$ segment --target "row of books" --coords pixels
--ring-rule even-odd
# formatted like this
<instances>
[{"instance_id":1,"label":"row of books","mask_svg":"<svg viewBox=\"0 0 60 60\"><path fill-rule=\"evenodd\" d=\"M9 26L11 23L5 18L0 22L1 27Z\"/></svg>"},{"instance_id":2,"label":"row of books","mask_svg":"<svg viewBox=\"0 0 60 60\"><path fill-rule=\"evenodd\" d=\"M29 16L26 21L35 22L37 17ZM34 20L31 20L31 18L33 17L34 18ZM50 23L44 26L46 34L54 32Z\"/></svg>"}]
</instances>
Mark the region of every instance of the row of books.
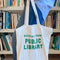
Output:
<instances>
[{"instance_id":1,"label":"row of books","mask_svg":"<svg viewBox=\"0 0 60 60\"><path fill-rule=\"evenodd\" d=\"M60 34L55 35L57 34L53 35L55 36L51 36L50 44L49 48L55 50L60 50Z\"/></svg>"},{"instance_id":2,"label":"row of books","mask_svg":"<svg viewBox=\"0 0 60 60\"><path fill-rule=\"evenodd\" d=\"M48 16L45 21L44 25L48 27L50 27L56 29L60 29L60 12L54 12L53 14Z\"/></svg>"},{"instance_id":3,"label":"row of books","mask_svg":"<svg viewBox=\"0 0 60 60\"><path fill-rule=\"evenodd\" d=\"M17 7L15 6L24 6L24 0L0 0L0 7L4 7L11 6Z\"/></svg>"},{"instance_id":4,"label":"row of books","mask_svg":"<svg viewBox=\"0 0 60 60\"><path fill-rule=\"evenodd\" d=\"M60 0L55 0L54 6L59 6L60 8Z\"/></svg>"},{"instance_id":5,"label":"row of books","mask_svg":"<svg viewBox=\"0 0 60 60\"><path fill-rule=\"evenodd\" d=\"M6 12L2 12L1 14L0 12L0 29L15 29L17 25L19 19L17 18L21 17L17 14L14 14Z\"/></svg>"},{"instance_id":6,"label":"row of books","mask_svg":"<svg viewBox=\"0 0 60 60\"><path fill-rule=\"evenodd\" d=\"M0 51L12 51L12 36L9 34L2 34L0 37Z\"/></svg>"},{"instance_id":7,"label":"row of books","mask_svg":"<svg viewBox=\"0 0 60 60\"><path fill-rule=\"evenodd\" d=\"M55 36L57 37L54 37L53 46L51 47L55 50L60 50L60 36Z\"/></svg>"}]
</instances>

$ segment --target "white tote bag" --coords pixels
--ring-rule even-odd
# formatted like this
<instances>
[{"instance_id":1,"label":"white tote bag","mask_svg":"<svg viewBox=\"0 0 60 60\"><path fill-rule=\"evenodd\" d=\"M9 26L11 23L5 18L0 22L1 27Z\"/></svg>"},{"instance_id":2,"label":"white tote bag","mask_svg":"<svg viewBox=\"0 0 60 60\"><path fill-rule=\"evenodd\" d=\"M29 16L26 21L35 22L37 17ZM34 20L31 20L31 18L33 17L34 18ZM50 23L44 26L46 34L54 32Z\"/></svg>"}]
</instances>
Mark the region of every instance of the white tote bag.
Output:
<instances>
[{"instance_id":1,"label":"white tote bag","mask_svg":"<svg viewBox=\"0 0 60 60\"><path fill-rule=\"evenodd\" d=\"M28 25L29 17L29 6L30 2L31 1L27 0L26 8L25 17L25 21L24 25L16 29L17 45L17 60L48 60L48 56L49 48L50 38L53 31L53 29L51 28L40 25L38 16L35 5L34 0L31 0L32 6L36 16L37 24L35 25Z\"/></svg>"}]
</instances>

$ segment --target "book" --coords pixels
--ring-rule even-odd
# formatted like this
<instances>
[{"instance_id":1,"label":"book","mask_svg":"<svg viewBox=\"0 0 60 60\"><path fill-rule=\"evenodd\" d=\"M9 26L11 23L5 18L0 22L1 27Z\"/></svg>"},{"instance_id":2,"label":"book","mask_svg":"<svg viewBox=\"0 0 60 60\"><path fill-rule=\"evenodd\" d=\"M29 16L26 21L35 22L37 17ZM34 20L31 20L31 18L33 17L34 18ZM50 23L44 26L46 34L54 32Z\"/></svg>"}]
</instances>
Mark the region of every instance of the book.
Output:
<instances>
[{"instance_id":1,"label":"book","mask_svg":"<svg viewBox=\"0 0 60 60\"><path fill-rule=\"evenodd\" d=\"M7 51L7 49L6 45L4 41L4 39L1 35L2 45L3 47L4 48L2 49Z\"/></svg>"},{"instance_id":2,"label":"book","mask_svg":"<svg viewBox=\"0 0 60 60\"><path fill-rule=\"evenodd\" d=\"M15 6L18 6L18 0L15 0Z\"/></svg>"},{"instance_id":3,"label":"book","mask_svg":"<svg viewBox=\"0 0 60 60\"><path fill-rule=\"evenodd\" d=\"M56 36L55 38L54 36L53 48L55 50L59 50L60 48L59 49L60 45L59 47L60 43L60 36Z\"/></svg>"},{"instance_id":4,"label":"book","mask_svg":"<svg viewBox=\"0 0 60 60\"><path fill-rule=\"evenodd\" d=\"M57 16L55 12L53 14L53 28L56 29L56 18Z\"/></svg>"},{"instance_id":5,"label":"book","mask_svg":"<svg viewBox=\"0 0 60 60\"><path fill-rule=\"evenodd\" d=\"M59 3L59 0L57 0L56 5L57 7Z\"/></svg>"},{"instance_id":6,"label":"book","mask_svg":"<svg viewBox=\"0 0 60 60\"><path fill-rule=\"evenodd\" d=\"M12 51L12 39L11 35L6 35L6 38L10 48L10 51Z\"/></svg>"},{"instance_id":7,"label":"book","mask_svg":"<svg viewBox=\"0 0 60 60\"><path fill-rule=\"evenodd\" d=\"M60 12L57 13L56 24L56 28L59 29L60 29Z\"/></svg>"},{"instance_id":8,"label":"book","mask_svg":"<svg viewBox=\"0 0 60 60\"><path fill-rule=\"evenodd\" d=\"M8 51L10 51L10 48L6 39L6 34L2 34L2 36L6 45Z\"/></svg>"},{"instance_id":9,"label":"book","mask_svg":"<svg viewBox=\"0 0 60 60\"><path fill-rule=\"evenodd\" d=\"M53 26L53 16L51 16L51 29Z\"/></svg>"},{"instance_id":10,"label":"book","mask_svg":"<svg viewBox=\"0 0 60 60\"><path fill-rule=\"evenodd\" d=\"M0 16L0 29L3 29L3 13L1 11Z\"/></svg>"},{"instance_id":11,"label":"book","mask_svg":"<svg viewBox=\"0 0 60 60\"><path fill-rule=\"evenodd\" d=\"M7 0L5 0L5 7L7 7L8 3L7 4Z\"/></svg>"},{"instance_id":12,"label":"book","mask_svg":"<svg viewBox=\"0 0 60 60\"><path fill-rule=\"evenodd\" d=\"M5 20L6 24L5 22L6 25L6 29L10 29L10 13L6 12L5 15L6 15Z\"/></svg>"},{"instance_id":13,"label":"book","mask_svg":"<svg viewBox=\"0 0 60 60\"><path fill-rule=\"evenodd\" d=\"M1 37L0 39L0 52L1 50Z\"/></svg>"},{"instance_id":14,"label":"book","mask_svg":"<svg viewBox=\"0 0 60 60\"><path fill-rule=\"evenodd\" d=\"M10 4L10 0L8 0L8 6L12 6Z\"/></svg>"},{"instance_id":15,"label":"book","mask_svg":"<svg viewBox=\"0 0 60 60\"><path fill-rule=\"evenodd\" d=\"M48 27L51 27L52 29L53 25L53 16L52 15L50 16L51 15L47 16L46 21L45 19L45 24L44 25Z\"/></svg>"},{"instance_id":16,"label":"book","mask_svg":"<svg viewBox=\"0 0 60 60\"><path fill-rule=\"evenodd\" d=\"M60 0L56 0L58 1L58 5L60 8Z\"/></svg>"},{"instance_id":17,"label":"book","mask_svg":"<svg viewBox=\"0 0 60 60\"><path fill-rule=\"evenodd\" d=\"M14 29L13 20L13 14L11 14L11 19L12 29Z\"/></svg>"},{"instance_id":18,"label":"book","mask_svg":"<svg viewBox=\"0 0 60 60\"><path fill-rule=\"evenodd\" d=\"M56 6L57 0L55 0L54 5L55 6Z\"/></svg>"},{"instance_id":19,"label":"book","mask_svg":"<svg viewBox=\"0 0 60 60\"><path fill-rule=\"evenodd\" d=\"M21 5L23 8L24 4L24 0L21 0L20 6Z\"/></svg>"},{"instance_id":20,"label":"book","mask_svg":"<svg viewBox=\"0 0 60 60\"><path fill-rule=\"evenodd\" d=\"M15 4L15 0L13 2L13 6L17 6Z\"/></svg>"},{"instance_id":21,"label":"book","mask_svg":"<svg viewBox=\"0 0 60 60\"><path fill-rule=\"evenodd\" d=\"M18 0L18 6L20 6L20 0Z\"/></svg>"},{"instance_id":22,"label":"book","mask_svg":"<svg viewBox=\"0 0 60 60\"><path fill-rule=\"evenodd\" d=\"M0 51L4 51L3 50L2 42L1 41L2 41L0 37L0 50Z\"/></svg>"},{"instance_id":23,"label":"book","mask_svg":"<svg viewBox=\"0 0 60 60\"><path fill-rule=\"evenodd\" d=\"M14 27L15 29L18 23L18 19L17 21L18 17L17 19L17 14L13 14L14 18Z\"/></svg>"},{"instance_id":24,"label":"book","mask_svg":"<svg viewBox=\"0 0 60 60\"><path fill-rule=\"evenodd\" d=\"M3 7L3 0L0 0L0 7Z\"/></svg>"},{"instance_id":25,"label":"book","mask_svg":"<svg viewBox=\"0 0 60 60\"><path fill-rule=\"evenodd\" d=\"M6 50L5 49L3 42L3 39L1 37L2 48L2 50Z\"/></svg>"},{"instance_id":26,"label":"book","mask_svg":"<svg viewBox=\"0 0 60 60\"><path fill-rule=\"evenodd\" d=\"M18 23L18 18L17 14L11 14L11 19L12 29L15 29Z\"/></svg>"},{"instance_id":27,"label":"book","mask_svg":"<svg viewBox=\"0 0 60 60\"><path fill-rule=\"evenodd\" d=\"M3 4L5 8L6 4L6 0L4 0Z\"/></svg>"},{"instance_id":28,"label":"book","mask_svg":"<svg viewBox=\"0 0 60 60\"><path fill-rule=\"evenodd\" d=\"M13 0L10 0L10 6L14 5L13 4Z\"/></svg>"},{"instance_id":29,"label":"book","mask_svg":"<svg viewBox=\"0 0 60 60\"><path fill-rule=\"evenodd\" d=\"M3 12L3 29L5 29L6 28L5 23L5 12Z\"/></svg>"},{"instance_id":30,"label":"book","mask_svg":"<svg viewBox=\"0 0 60 60\"><path fill-rule=\"evenodd\" d=\"M51 49L53 46L54 36L51 36L50 44L49 48Z\"/></svg>"}]
</instances>

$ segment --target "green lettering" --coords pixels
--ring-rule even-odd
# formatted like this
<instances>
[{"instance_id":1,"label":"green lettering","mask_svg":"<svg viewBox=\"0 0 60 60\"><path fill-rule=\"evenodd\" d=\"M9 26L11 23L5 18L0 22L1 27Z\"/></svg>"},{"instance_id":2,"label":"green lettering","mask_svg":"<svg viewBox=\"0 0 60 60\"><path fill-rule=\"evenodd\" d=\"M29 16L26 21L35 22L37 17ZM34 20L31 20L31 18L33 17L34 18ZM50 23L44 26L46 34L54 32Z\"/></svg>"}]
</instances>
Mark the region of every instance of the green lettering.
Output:
<instances>
[{"instance_id":1,"label":"green lettering","mask_svg":"<svg viewBox=\"0 0 60 60\"><path fill-rule=\"evenodd\" d=\"M32 45L32 49L35 49L34 46L35 45Z\"/></svg>"},{"instance_id":2,"label":"green lettering","mask_svg":"<svg viewBox=\"0 0 60 60\"><path fill-rule=\"evenodd\" d=\"M41 43L41 39L39 37L38 41L39 39L39 43Z\"/></svg>"},{"instance_id":3,"label":"green lettering","mask_svg":"<svg viewBox=\"0 0 60 60\"><path fill-rule=\"evenodd\" d=\"M31 49L31 45L29 45L29 49Z\"/></svg>"},{"instance_id":4,"label":"green lettering","mask_svg":"<svg viewBox=\"0 0 60 60\"><path fill-rule=\"evenodd\" d=\"M25 45L28 41L28 39L25 39Z\"/></svg>"},{"instance_id":5,"label":"green lettering","mask_svg":"<svg viewBox=\"0 0 60 60\"><path fill-rule=\"evenodd\" d=\"M31 44L34 44L34 39L32 39L31 42Z\"/></svg>"},{"instance_id":6,"label":"green lettering","mask_svg":"<svg viewBox=\"0 0 60 60\"><path fill-rule=\"evenodd\" d=\"M27 49L25 46L24 44L24 49Z\"/></svg>"},{"instance_id":7,"label":"green lettering","mask_svg":"<svg viewBox=\"0 0 60 60\"><path fill-rule=\"evenodd\" d=\"M42 49L42 44L40 45L41 47Z\"/></svg>"},{"instance_id":8,"label":"green lettering","mask_svg":"<svg viewBox=\"0 0 60 60\"><path fill-rule=\"evenodd\" d=\"M37 49L40 48L39 43L37 46Z\"/></svg>"}]
</instances>

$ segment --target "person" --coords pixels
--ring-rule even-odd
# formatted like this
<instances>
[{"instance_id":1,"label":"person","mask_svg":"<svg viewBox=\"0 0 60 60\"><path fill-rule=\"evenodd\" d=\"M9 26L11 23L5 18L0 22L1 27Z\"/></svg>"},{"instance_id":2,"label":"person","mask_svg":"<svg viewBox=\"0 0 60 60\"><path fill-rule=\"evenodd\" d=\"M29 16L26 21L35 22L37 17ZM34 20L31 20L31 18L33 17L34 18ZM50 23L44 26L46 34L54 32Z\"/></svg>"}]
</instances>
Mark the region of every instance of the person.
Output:
<instances>
[{"instance_id":1,"label":"person","mask_svg":"<svg viewBox=\"0 0 60 60\"><path fill-rule=\"evenodd\" d=\"M54 1L56 0L35 0L35 3L38 14L40 23L42 26L48 14L51 9L52 7L53 9ZM29 13L29 25L37 24L36 23L36 19L32 6L30 1L30 6L29 10L30 8ZM12 42L13 54L14 60L17 60L17 56L16 47L16 32L14 32L14 34L12 36ZM24 24L25 14L26 4L26 0L24 0L24 9L19 21L16 28L18 28Z\"/></svg>"}]
</instances>

